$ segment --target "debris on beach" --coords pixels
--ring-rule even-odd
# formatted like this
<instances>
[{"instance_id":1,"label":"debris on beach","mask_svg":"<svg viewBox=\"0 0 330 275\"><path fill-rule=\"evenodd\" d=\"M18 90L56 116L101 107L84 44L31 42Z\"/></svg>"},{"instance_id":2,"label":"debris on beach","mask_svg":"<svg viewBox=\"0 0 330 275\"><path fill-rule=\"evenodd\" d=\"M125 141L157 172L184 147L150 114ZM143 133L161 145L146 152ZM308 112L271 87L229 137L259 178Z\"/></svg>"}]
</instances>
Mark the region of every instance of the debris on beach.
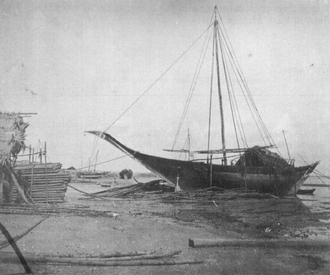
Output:
<instances>
[{"instance_id":1,"label":"debris on beach","mask_svg":"<svg viewBox=\"0 0 330 275\"><path fill-rule=\"evenodd\" d=\"M166 184L161 180L158 179L144 183L139 183L121 187L111 188L102 191L91 193L81 192L85 195L94 198L113 198L134 197L143 197L147 195L164 193L165 192L174 192L174 187ZM80 191L75 188L77 191Z\"/></svg>"},{"instance_id":2,"label":"debris on beach","mask_svg":"<svg viewBox=\"0 0 330 275\"><path fill-rule=\"evenodd\" d=\"M41 264L45 263L55 265L66 265L89 266L134 266L177 265L200 264L205 262L202 260L195 260L177 259L178 255L183 251L155 252L156 251L147 252L140 252L135 251L131 252L125 253L120 253L93 255L69 255L47 254L40 254L26 253L26 259L31 263ZM6 262L10 260L5 259ZM12 255L8 255L9 257Z\"/></svg>"}]
</instances>

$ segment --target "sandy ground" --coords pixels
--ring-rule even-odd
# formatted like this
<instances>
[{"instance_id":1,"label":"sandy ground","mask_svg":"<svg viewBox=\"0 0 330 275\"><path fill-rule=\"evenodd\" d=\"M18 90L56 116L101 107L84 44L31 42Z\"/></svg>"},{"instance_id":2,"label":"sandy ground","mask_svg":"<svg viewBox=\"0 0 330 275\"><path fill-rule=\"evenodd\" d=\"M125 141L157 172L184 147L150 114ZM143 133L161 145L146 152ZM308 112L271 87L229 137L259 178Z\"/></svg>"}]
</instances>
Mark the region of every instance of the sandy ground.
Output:
<instances>
[{"instance_id":1,"label":"sandy ground","mask_svg":"<svg viewBox=\"0 0 330 275\"><path fill-rule=\"evenodd\" d=\"M285 239L313 239L330 240L330 225L319 221L329 219L328 213L312 213L297 199L287 199L264 198L233 194L195 201L190 197L186 200L162 200L142 198L116 199L107 201L89 200L80 200L85 196L69 188L66 195L66 202L59 206L71 209L78 208L82 211L58 211L51 213L16 214L8 213L8 207L0 207L0 219L13 237L47 216L46 220L16 243L25 257L34 254L70 255L74 258L85 254L94 255L140 251L156 251L156 253L165 253L181 250L180 254L174 257L176 262L187 261L203 261L199 264L140 266L111 266L107 267L28 262L34 274L329 274L330 266L330 252L316 248L312 250L301 250L290 248L221 247L192 248L188 246L188 238L227 238L244 239L248 238ZM0 251L0 274L18 274L25 272L10 246ZM73 181L72 185L86 192L96 191L106 189L93 182L78 183ZM0 242L5 239L1 234Z\"/></svg>"}]
</instances>

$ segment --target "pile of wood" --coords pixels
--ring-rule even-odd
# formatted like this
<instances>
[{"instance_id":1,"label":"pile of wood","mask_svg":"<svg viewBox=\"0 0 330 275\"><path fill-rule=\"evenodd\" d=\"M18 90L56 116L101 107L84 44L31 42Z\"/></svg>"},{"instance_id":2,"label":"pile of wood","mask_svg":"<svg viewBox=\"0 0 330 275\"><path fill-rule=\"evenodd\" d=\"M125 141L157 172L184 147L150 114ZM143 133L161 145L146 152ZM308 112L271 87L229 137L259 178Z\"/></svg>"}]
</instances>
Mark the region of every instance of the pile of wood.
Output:
<instances>
[{"instance_id":1,"label":"pile of wood","mask_svg":"<svg viewBox=\"0 0 330 275\"><path fill-rule=\"evenodd\" d=\"M122 187L112 188L103 191L92 193L85 193L85 195L96 198L103 198L108 197L115 198L132 197L136 198L139 197L143 197L147 195L154 194L158 194L166 192L174 192L174 187L169 186L162 183L162 180L155 180L145 183L140 183Z\"/></svg>"},{"instance_id":2,"label":"pile of wood","mask_svg":"<svg viewBox=\"0 0 330 275\"><path fill-rule=\"evenodd\" d=\"M67 188L67 186L70 181L70 174L62 171L61 170L62 163L18 163L14 169L17 178L20 184L23 182L25 192L31 197L34 202L39 203L56 203L63 202ZM15 191L13 197L15 198Z\"/></svg>"},{"instance_id":3,"label":"pile of wood","mask_svg":"<svg viewBox=\"0 0 330 275\"><path fill-rule=\"evenodd\" d=\"M134 184L122 187L112 188L97 192L91 193L84 192L68 184L68 186L82 193L90 199L98 199L105 200L115 198L130 199L159 200L163 202L174 203L179 203L183 202L188 203L196 203L206 201L213 203L221 197L221 201L227 201L239 199L257 199L278 198L272 195L258 193L254 191L241 189L232 189L228 190L217 187L212 187L186 192L188 191L174 192L175 187L164 184L162 180L154 180L149 182Z\"/></svg>"}]
</instances>

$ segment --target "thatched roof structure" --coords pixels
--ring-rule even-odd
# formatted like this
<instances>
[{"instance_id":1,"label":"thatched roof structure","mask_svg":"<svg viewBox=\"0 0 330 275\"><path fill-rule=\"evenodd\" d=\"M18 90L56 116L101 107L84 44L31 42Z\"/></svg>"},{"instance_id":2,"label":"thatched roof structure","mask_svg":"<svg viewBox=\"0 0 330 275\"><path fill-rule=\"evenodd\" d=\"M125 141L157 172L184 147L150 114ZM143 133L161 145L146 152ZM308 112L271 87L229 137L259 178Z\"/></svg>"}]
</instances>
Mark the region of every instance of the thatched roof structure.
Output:
<instances>
[{"instance_id":1,"label":"thatched roof structure","mask_svg":"<svg viewBox=\"0 0 330 275\"><path fill-rule=\"evenodd\" d=\"M21 150L21 149L25 149L25 131L28 126L28 123L25 123L21 115L16 113L4 113L0 112L0 166L6 164L10 164L11 160L17 156Z\"/></svg>"},{"instance_id":2,"label":"thatched roof structure","mask_svg":"<svg viewBox=\"0 0 330 275\"><path fill-rule=\"evenodd\" d=\"M272 167L278 171L292 170L293 168L287 161L276 153L272 152L268 149L257 146L254 146L246 151L237 162L236 165L240 166L244 166L244 165L248 166L261 167L263 166Z\"/></svg>"}]
</instances>

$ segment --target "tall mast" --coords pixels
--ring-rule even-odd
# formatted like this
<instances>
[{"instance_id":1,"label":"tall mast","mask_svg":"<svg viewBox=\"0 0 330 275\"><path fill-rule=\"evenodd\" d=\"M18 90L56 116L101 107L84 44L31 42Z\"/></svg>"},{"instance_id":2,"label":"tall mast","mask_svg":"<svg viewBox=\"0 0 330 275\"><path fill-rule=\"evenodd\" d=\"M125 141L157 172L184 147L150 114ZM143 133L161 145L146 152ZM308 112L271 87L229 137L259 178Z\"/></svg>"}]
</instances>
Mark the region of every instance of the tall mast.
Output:
<instances>
[{"instance_id":1,"label":"tall mast","mask_svg":"<svg viewBox=\"0 0 330 275\"><path fill-rule=\"evenodd\" d=\"M190 160L190 153L191 155L190 149L191 151L190 144L190 138L189 127L188 130L188 135L187 139L188 153L188 160Z\"/></svg>"},{"instance_id":2,"label":"tall mast","mask_svg":"<svg viewBox=\"0 0 330 275\"><path fill-rule=\"evenodd\" d=\"M223 157L224 165L227 165L226 151L225 134L224 117L223 112L222 97L220 81L219 57L218 50L218 22L216 18L216 14L215 13L214 32L214 36L216 48L215 46L216 57L217 75L218 82L217 80L218 86L219 102L220 108L221 128L222 147L223 151Z\"/></svg>"}]
</instances>

